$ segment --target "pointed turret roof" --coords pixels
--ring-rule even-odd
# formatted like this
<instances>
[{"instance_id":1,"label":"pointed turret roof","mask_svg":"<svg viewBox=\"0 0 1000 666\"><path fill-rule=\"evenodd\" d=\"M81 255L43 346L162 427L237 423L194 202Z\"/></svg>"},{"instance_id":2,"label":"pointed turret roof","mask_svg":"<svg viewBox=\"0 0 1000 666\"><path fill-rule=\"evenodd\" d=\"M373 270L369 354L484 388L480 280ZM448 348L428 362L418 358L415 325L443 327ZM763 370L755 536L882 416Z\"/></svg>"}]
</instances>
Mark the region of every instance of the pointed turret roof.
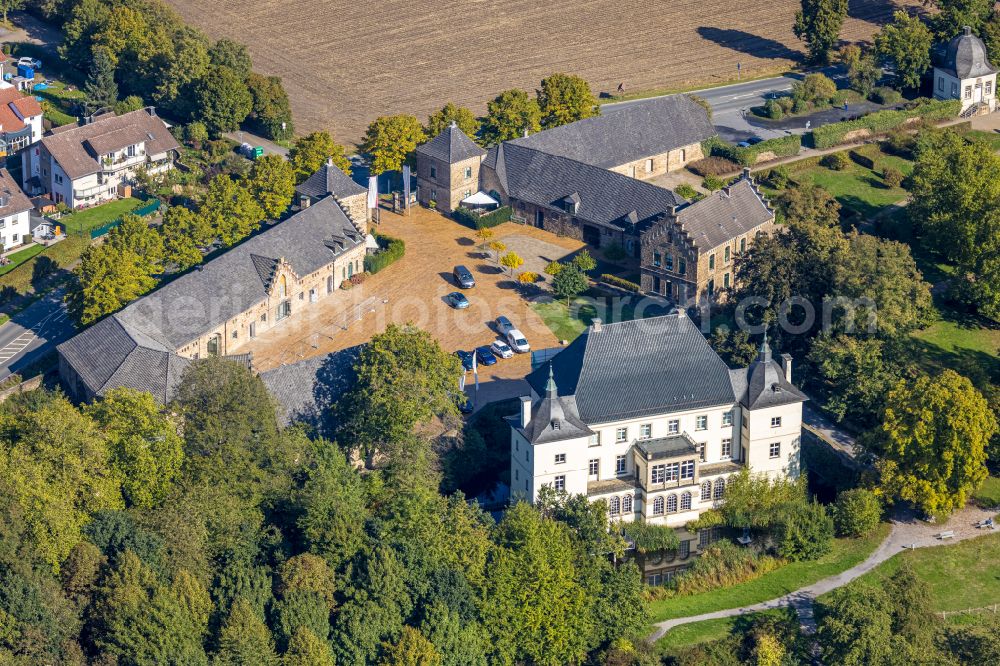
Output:
<instances>
[{"instance_id":1,"label":"pointed turret roof","mask_svg":"<svg viewBox=\"0 0 1000 666\"><path fill-rule=\"evenodd\" d=\"M472 141L453 121L452 124L431 140L423 144L416 149L416 153L448 163L453 164L473 157L485 155L487 151Z\"/></svg>"}]
</instances>

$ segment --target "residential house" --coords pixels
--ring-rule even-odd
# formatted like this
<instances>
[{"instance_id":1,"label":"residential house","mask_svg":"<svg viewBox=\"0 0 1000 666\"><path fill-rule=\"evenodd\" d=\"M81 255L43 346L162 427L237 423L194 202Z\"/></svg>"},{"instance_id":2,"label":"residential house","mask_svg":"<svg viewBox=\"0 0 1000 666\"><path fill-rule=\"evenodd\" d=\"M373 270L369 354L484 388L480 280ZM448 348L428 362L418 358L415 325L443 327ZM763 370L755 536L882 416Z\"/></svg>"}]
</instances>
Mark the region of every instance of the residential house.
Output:
<instances>
[{"instance_id":1,"label":"residential house","mask_svg":"<svg viewBox=\"0 0 1000 666\"><path fill-rule=\"evenodd\" d=\"M54 129L43 137L38 145L22 152L27 191L33 196L47 194L56 203L64 203L71 208L89 207L129 194L131 185L140 169L151 175L161 174L171 169L179 145L153 108L149 107L119 116L112 113L90 117L81 125L66 126Z\"/></svg>"},{"instance_id":2,"label":"residential house","mask_svg":"<svg viewBox=\"0 0 1000 666\"><path fill-rule=\"evenodd\" d=\"M483 163L481 179L482 189L512 208L515 219L558 234L580 239L596 248L618 243L631 255L638 258L640 234L657 219L674 208L685 204L686 200L672 191L609 170L572 159L539 151L510 141L491 149Z\"/></svg>"},{"instance_id":3,"label":"residential house","mask_svg":"<svg viewBox=\"0 0 1000 666\"><path fill-rule=\"evenodd\" d=\"M616 172L634 178L647 179L680 169L692 162L704 158L701 143L717 134L706 110L687 95L680 94L633 102L618 108L612 107L601 115L560 126L507 142L548 154L567 158Z\"/></svg>"},{"instance_id":4,"label":"residential house","mask_svg":"<svg viewBox=\"0 0 1000 666\"><path fill-rule=\"evenodd\" d=\"M416 155L417 194L419 203L429 207L433 201L437 211L450 212L458 207L460 202L479 190L480 168L486 151L475 143L453 123L431 140L417 147Z\"/></svg>"},{"instance_id":5,"label":"residential house","mask_svg":"<svg viewBox=\"0 0 1000 666\"><path fill-rule=\"evenodd\" d=\"M682 312L668 316L610 324L595 321L580 337L527 377L531 392L521 398L520 413L507 419L511 428L511 493L534 503L544 486L606 502L612 522L644 521L677 529L681 545L678 552L644 564L647 580L660 581L685 565L687 559L718 536L712 529L690 534L684 526L724 498L727 478L744 468L775 477L796 478L800 472L799 455L803 393L792 384L791 357L784 354L775 362L765 340L757 360L747 368L729 369L698 329Z\"/></svg>"},{"instance_id":6,"label":"residential house","mask_svg":"<svg viewBox=\"0 0 1000 666\"><path fill-rule=\"evenodd\" d=\"M745 169L742 178L699 201L676 208L657 221L642 235L641 268L642 290L664 296L678 303L699 303L722 297L735 285L735 258L748 249L759 234L772 233L775 219L774 212L750 176L749 169Z\"/></svg>"},{"instance_id":7,"label":"residential house","mask_svg":"<svg viewBox=\"0 0 1000 666\"><path fill-rule=\"evenodd\" d=\"M6 82L1 82L0 87L0 157L10 155L41 140L43 114L40 104L31 96L24 94Z\"/></svg>"},{"instance_id":8,"label":"residential house","mask_svg":"<svg viewBox=\"0 0 1000 666\"><path fill-rule=\"evenodd\" d=\"M970 26L965 26L962 33L951 40L943 50L939 50L935 53L933 73L934 81L934 97L938 99L960 99L962 103L961 116L966 117L994 111L997 107L996 86L997 70L989 61L986 46L980 38L973 34Z\"/></svg>"},{"instance_id":9,"label":"residential house","mask_svg":"<svg viewBox=\"0 0 1000 666\"><path fill-rule=\"evenodd\" d=\"M295 187L299 205L303 209L329 196L333 197L361 230L367 233L371 219L371 212L367 205L367 189L356 182L333 163L332 157L327 162L302 183Z\"/></svg>"},{"instance_id":10,"label":"residential house","mask_svg":"<svg viewBox=\"0 0 1000 666\"><path fill-rule=\"evenodd\" d=\"M58 347L60 375L69 393L80 400L90 400L119 385L149 391L163 402L170 401L184 367L194 358L240 355L243 346L263 331L293 321L319 301L336 297L341 283L362 270L366 238L333 197L328 197L261 232L213 260L195 268L94 325Z\"/></svg>"},{"instance_id":11,"label":"residential house","mask_svg":"<svg viewBox=\"0 0 1000 666\"><path fill-rule=\"evenodd\" d=\"M0 168L0 251L5 252L32 240L30 225L31 221L30 212L33 208L33 204L20 188L7 170Z\"/></svg>"}]
</instances>

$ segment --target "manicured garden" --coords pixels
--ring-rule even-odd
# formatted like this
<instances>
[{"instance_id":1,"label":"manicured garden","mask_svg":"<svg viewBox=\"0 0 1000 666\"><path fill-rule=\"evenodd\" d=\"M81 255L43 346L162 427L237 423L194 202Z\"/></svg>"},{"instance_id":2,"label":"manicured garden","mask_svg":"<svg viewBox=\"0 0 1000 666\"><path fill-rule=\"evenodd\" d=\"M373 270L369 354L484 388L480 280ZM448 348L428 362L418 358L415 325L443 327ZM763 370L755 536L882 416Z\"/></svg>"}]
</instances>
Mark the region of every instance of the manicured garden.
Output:
<instances>
[{"instance_id":1,"label":"manicured garden","mask_svg":"<svg viewBox=\"0 0 1000 666\"><path fill-rule=\"evenodd\" d=\"M0 276L4 275L14 270L21 264L42 252L45 248L45 245L35 244L30 247L11 254L6 257L11 263L0 267Z\"/></svg>"},{"instance_id":2,"label":"manicured garden","mask_svg":"<svg viewBox=\"0 0 1000 666\"><path fill-rule=\"evenodd\" d=\"M952 545L904 551L850 584L855 589L865 589L880 585L882 581L891 578L904 563L908 564L929 595L931 608L935 611L958 610L980 607L1000 603L1000 571L997 567L997 561L1000 557L1000 534L993 533Z\"/></svg>"},{"instance_id":3,"label":"manicured garden","mask_svg":"<svg viewBox=\"0 0 1000 666\"><path fill-rule=\"evenodd\" d=\"M654 601L649 603L649 610L653 623L669 619L690 616L749 605L779 597L855 566L866 559L888 535L889 526L883 523L873 535L862 538L836 538L830 552L813 561L790 562L773 572L747 582L701 594Z\"/></svg>"},{"instance_id":4,"label":"manicured garden","mask_svg":"<svg viewBox=\"0 0 1000 666\"><path fill-rule=\"evenodd\" d=\"M774 610L731 617L708 620L678 626L671 629L656 643L657 650L665 654L680 648L721 639L729 635L737 621L741 619L746 620L753 617L768 615L779 616L785 611L779 610Z\"/></svg>"},{"instance_id":5,"label":"manicured garden","mask_svg":"<svg viewBox=\"0 0 1000 666\"><path fill-rule=\"evenodd\" d=\"M627 321L637 318L646 318L665 314L666 310L663 306L639 297L609 297L590 291L567 302L562 299L556 299L546 302L535 302L530 305L555 335L561 340L571 341L580 335L592 322L594 318L601 318L604 323Z\"/></svg>"},{"instance_id":6,"label":"manicured garden","mask_svg":"<svg viewBox=\"0 0 1000 666\"><path fill-rule=\"evenodd\" d=\"M114 220L142 205L142 199L131 197L116 200L90 208L69 214L61 218L59 222L65 226L68 234L83 234Z\"/></svg>"}]
</instances>

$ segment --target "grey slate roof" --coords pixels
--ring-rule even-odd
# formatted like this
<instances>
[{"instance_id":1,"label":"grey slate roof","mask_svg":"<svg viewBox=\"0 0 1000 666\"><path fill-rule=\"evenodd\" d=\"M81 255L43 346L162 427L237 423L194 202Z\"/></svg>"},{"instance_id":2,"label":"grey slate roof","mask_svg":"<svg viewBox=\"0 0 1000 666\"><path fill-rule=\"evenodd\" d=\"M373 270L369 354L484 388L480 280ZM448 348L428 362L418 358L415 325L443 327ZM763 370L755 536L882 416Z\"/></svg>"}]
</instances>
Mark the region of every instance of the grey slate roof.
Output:
<instances>
[{"instance_id":1,"label":"grey slate roof","mask_svg":"<svg viewBox=\"0 0 1000 666\"><path fill-rule=\"evenodd\" d=\"M967 26L963 28L963 33L953 38L948 44L938 61L938 66L959 79L966 79L992 75L997 71L988 60L986 48L982 40L971 32L971 28Z\"/></svg>"},{"instance_id":2,"label":"grey slate roof","mask_svg":"<svg viewBox=\"0 0 1000 666\"><path fill-rule=\"evenodd\" d=\"M283 425L302 423L316 430L319 435L328 436L333 434L335 427L330 409L342 393L348 389L355 376L353 367L361 347L356 347L286 365L261 373L261 378L279 404L278 421Z\"/></svg>"},{"instance_id":3,"label":"grey slate roof","mask_svg":"<svg viewBox=\"0 0 1000 666\"><path fill-rule=\"evenodd\" d=\"M708 139L717 133L704 108L685 95L680 94L638 102L602 115L574 122L509 142L551 154L566 157L607 169Z\"/></svg>"},{"instance_id":4,"label":"grey slate roof","mask_svg":"<svg viewBox=\"0 0 1000 666\"><path fill-rule=\"evenodd\" d=\"M367 189L357 183L340 169L332 164L332 159L328 161L302 183L296 186L296 192L301 195L318 199L331 195L339 199L366 193Z\"/></svg>"},{"instance_id":5,"label":"grey slate roof","mask_svg":"<svg viewBox=\"0 0 1000 666\"><path fill-rule=\"evenodd\" d=\"M639 440L635 442L637 448L646 456L647 460L655 460L687 454L697 454L697 443L685 433L674 435L655 439Z\"/></svg>"},{"instance_id":6,"label":"grey slate roof","mask_svg":"<svg viewBox=\"0 0 1000 666\"><path fill-rule=\"evenodd\" d=\"M746 369L736 371L732 373L743 373L744 379L738 383L744 390L737 395L739 401L749 409L760 409L801 402L808 400L807 396L796 387L787 381L779 363L773 360L765 338L758 359Z\"/></svg>"},{"instance_id":7,"label":"grey slate roof","mask_svg":"<svg viewBox=\"0 0 1000 666\"><path fill-rule=\"evenodd\" d=\"M523 201L564 211L563 201L569 196L574 202L579 198L579 205L574 217L595 224L638 232L654 219L676 206L684 204L686 200L670 190L578 161L549 154L509 142L491 150L483 165L493 169L507 195Z\"/></svg>"},{"instance_id":8,"label":"grey slate roof","mask_svg":"<svg viewBox=\"0 0 1000 666\"><path fill-rule=\"evenodd\" d=\"M774 219L774 213L749 177L744 177L727 188L715 192L703 199L677 210L677 220L688 235L689 239L702 250L709 250L748 232L753 229Z\"/></svg>"},{"instance_id":9,"label":"grey slate roof","mask_svg":"<svg viewBox=\"0 0 1000 666\"><path fill-rule=\"evenodd\" d=\"M176 350L265 299L270 281L266 268L269 263L283 257L299 276L308 274L327 264L344 251L364 243L364 239L333 198L327 198L284 221L271 227L216 258L176 279L87 329L58 347L59 352L94 393L121 385L140 388L168 400L186 361L173 354Z\"/></svg>"},{"instance_id":10,"label":"grey slate roof","mask_svg":"<svg viewBox=\"0 0 1000 666\"><path fill-rule=\"evenodd\" d=\"M449 164L454 164L463 160L478 156L485 155L486 151L472 140L456 126L452 124L431 140L417 147L415 153L436 159Z\"/></svg>"},{"instance_id":11,"label":"grey slate roof","mask_svg":"<svg viewBox=\"0 0 1000 666\"><path fill-rule=\"evenodd\" d=\"M728 369L692 321L682 314L673 314L660 317L603 325L597 333L590 328L551 360L559 396L574 396L581 420L589 425L674 411L729 404L736 401ZM537 394L543 395L548 372L544 365L526 377Z\"/></svg>"},{"instance_id":12,"label":"grey slate roof","mask_svg":"<svg viewBox=\"0 0 1000 666\"><path fill-rule=\"evenodd\" d=\"M14 179L5 168L0 168L0 218L9 216L33 209L33 205L30 200L17 184Z\"/></svg>"},{"instance_id":13,"label":"grey slate roof","mask_svg":"<svg viewBox=\"0 0 1000 666\"><path fill-rule=\"evenodd\" d=\"M586 437L593 433L580 418L574 396L559 396L552 373L551 365L549 365L549 375L543 396L532 408L532 418L523 431L529 442L541 443Z\"/></svg>"}]
</instances>

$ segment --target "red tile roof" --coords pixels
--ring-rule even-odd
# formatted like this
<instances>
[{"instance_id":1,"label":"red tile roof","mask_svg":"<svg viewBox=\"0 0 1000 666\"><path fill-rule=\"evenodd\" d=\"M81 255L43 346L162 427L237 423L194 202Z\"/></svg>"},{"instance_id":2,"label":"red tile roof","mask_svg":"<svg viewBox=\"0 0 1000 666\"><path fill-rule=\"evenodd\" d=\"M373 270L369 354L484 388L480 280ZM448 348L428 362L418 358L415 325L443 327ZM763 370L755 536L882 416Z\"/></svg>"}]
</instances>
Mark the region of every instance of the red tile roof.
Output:
<instances>
[{"instance_id":1,"label":"red tile roof","mask_svg":"<svg viewBox=\"0 0 1000 666\"><path fill-rule=\"evenodd\" d=\"M23 95L15 88L11 87L0 89L0 130L7 132L13 132L23 130L26 125L22 119L43 114L39 103L32 97Z\"/></svg>"}]
</instances>

